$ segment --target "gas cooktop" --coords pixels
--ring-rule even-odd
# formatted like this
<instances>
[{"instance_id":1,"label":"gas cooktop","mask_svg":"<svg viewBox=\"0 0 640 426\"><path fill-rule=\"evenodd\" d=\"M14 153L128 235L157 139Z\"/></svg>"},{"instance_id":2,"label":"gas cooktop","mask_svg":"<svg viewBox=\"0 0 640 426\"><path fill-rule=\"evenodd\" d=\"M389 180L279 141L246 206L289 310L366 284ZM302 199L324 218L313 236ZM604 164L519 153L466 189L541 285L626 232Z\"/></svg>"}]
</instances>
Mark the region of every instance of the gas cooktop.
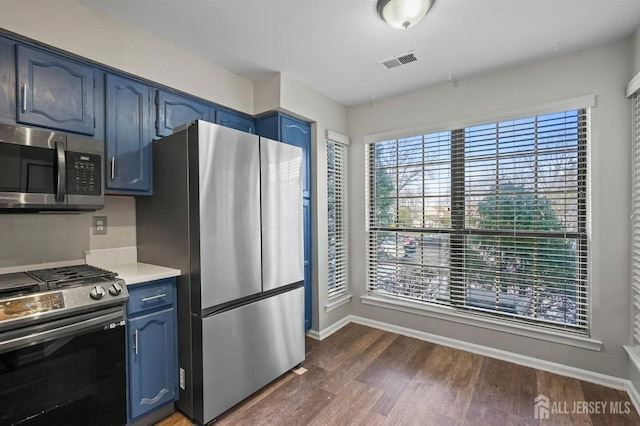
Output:
<instances>
[{"instance_id":1,"label":"gas cooktop","mask_svg":"<svg viewBox=\"0 0 640 426\"><path fill-rule=\"evenodd\" d=\"M77 265L73 266L44 269L0 275L0 328L6 324L17 322L21 323L30 319L37 320L64 315L74 315L81 312L125 303L128 298L128 293L124 281L118 278L116 273L100 268L89 265Z\"/></svg>"}]
</instances>

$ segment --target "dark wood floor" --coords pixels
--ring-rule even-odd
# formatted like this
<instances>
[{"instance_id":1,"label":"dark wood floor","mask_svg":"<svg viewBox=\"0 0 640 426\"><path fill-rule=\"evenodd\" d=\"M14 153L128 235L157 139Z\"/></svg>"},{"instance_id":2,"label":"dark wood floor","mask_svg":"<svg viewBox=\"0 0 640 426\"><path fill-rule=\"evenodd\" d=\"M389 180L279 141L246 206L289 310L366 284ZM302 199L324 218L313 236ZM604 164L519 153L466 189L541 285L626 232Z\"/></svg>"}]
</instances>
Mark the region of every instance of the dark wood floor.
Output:
<instances>
[{"instance_id":1,"label":"dark wood floor","mask_svg":"<svg viewBox=\"0 0 640 426\"><path fill-rule=\"evenodd\" d=\"M322 341L306 339L306 373L299 375L290 372L228 411L209 425L523 425L554 424L575 425L640 425L640 417L631 404L628 395L624 392L478 355L355 324L350 324ZM542 393L566 413L551 413L549 419L541 421L534 418L534 399ZM162 426L179 426L192 425L188 419L177 413L158 424ZM604 413L591 413L597 400L605 402ZM630 407L628 414L611 414L612 404L624 411ZM593 402L590 406L582 401Z\"/></svg>"}]
</instances>

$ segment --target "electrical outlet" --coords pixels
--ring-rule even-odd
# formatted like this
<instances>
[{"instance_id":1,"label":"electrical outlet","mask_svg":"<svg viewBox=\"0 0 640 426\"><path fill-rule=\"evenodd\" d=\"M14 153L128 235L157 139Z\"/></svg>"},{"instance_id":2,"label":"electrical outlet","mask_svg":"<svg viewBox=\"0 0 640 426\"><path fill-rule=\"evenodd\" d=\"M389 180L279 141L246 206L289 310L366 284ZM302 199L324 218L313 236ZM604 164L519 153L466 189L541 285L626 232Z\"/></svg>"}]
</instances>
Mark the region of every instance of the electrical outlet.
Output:
<instances>
[{"instance_id":1,"label":"electrical outlet","mask_svg":"<svg viewBox=\"0 0 640 426\"><path fill-rule=\"evenodd\" d=\"M107 217L105 216L93 216L93 226L92 230L93 235L106 235L107 233Z\"/></svg>"}]
</instances>

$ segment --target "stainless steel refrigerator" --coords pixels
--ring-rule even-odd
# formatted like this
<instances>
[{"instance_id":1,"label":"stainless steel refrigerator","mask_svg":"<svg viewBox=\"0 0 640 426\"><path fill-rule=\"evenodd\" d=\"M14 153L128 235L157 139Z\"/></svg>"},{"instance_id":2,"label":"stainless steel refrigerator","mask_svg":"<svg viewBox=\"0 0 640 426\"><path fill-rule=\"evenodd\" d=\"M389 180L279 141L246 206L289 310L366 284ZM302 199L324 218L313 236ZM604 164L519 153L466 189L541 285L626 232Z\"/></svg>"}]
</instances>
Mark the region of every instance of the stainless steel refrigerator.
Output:
<instances>
[{"instance_id":1,"label":"stainless steel refrigerator","mask_svg":"<svg viewBox=\"0 0 640 426\"><path fill-rule=\"evenodd\" d=\"M304 360L303 222L302 215L302 152L300 148L202 121L195 121L182 130L153 143L153 196L136 198L138 261L179 268L183 273L178 279L179 399L176 406L198 423L206 423Z\"/></svg>"}]
</instances>

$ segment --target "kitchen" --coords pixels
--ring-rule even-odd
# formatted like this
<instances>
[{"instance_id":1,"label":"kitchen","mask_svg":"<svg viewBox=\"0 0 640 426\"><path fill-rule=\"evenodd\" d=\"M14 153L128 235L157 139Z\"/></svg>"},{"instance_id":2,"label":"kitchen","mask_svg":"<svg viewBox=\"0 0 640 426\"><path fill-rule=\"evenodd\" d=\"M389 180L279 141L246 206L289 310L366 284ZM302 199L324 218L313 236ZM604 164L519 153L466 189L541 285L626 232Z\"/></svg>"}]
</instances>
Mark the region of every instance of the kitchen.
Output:
<instances>
[{"instance_id":1,"label":"kitchen","mask_svg":"<svg viewBox=\"0 0 640 426\"><path fill-rule=\"evenodd\" d=\"M254 115L280 108L311 124L311 190L313 235L325 235L327 221L324 194L326 186L326 154L324 142L327 129L350 135L352 140L352 194L364 193L364 183L359 183L364 155L361 146L354 142L362 136L421 123L415 112L390 113L395 101L376 101L348 109L284 73L276 73L255 84L144 32L132 29L119 21L107 19L81 2L65 2L64 7L48 2L17 2L3 9L0 27L24 37L46 44L173 89L212 101L231 110ZM443 87L396 100L429 112L435 122L442 122L450 116L470 115L473 104L463 111L456 111L468 96L481 97L483 86L492 88L493 92L515 90L518 78L530 78L532 86L541 85L554 69L562 69L564 89L557 85L545 92L533 93L526 102L506 99L491 108L501 110L595 91L600 95L613 94L613 86L625 86L629 80L630 54L633 50L633 41L628 41L588 51L581 57L561 56L553 63L535 63L521 69L491 74L461 84L458 89ZM136 197L126 196L107 196L105 209L94 215L107 217L107 235L92 235L92 214L69 216L49 215L45 217L31 215L2 217L2 267L83 260L86 251L136 246ZM538 347L522 336L509 341L495 340L490 333L483 330L469 338L470 330L459 324L450 326L435 324L427 326L412 316L392 315L389 310L360 303L359 299L328 311L326 292L316 285L312 289L313 308L312 329L316 337L325 337L335 325L347 322L356 317L468 341L497 348L616 377L628 377L626 370L627 356L621 346L626 343L626 319L621 318L593 323L597 329L623 330L610 337L603 331L596 332L610 350L606 354L588 351L575 358L568 357L560 345L546 342ZM627 238L628 230L623 227L602 231L598 246L603 254L600 274L619 276L618 270L627 270L626 251L614 244L614 240ZM604 96L601 108L608 115L599 117L598 126L615 140L626 140L628 131L615 130L629 127L623 99L608 103ZM598 212L607 224L624 222L622 212L630 202L620 195L595 191L605 205L621 207ZM327 242L318 237L313 244L313 282L326 282ZM628 301L626 288L621 283L613 290L611 299L597 294L599 304L608 310L628 312L619 300ZM12 106L1 110L4 122L13 120L15 113L15 86L8 97L7 91L0 94L3 104ZM353 225L352 259L359 259L364 249L364 231ZM603 158L602 169L608 164L626 163L625 149L616 145ZM589 76L589 82L569 84L572 75L587 66L610 78ZM623 182L629 170L622 167L605 178L601 185L627 187ZM364 261L352 263L350 282L364 281ZM442 102L439 110L424 100L429 97L441 100L451 95L456 101ZM350 209L354 215L364 210L364 201L354 199ZM595 64L621 62L613 72ZM188 75L182 74L180 62L191 64ZM355 287L354 296L363 294L365 290ZM353 216L352 224L360 223L363 219ZM104 79L95 79L98 85L104 85ZM97 129L105 125L97 120Z\"/></svg>"}]
</instances>

